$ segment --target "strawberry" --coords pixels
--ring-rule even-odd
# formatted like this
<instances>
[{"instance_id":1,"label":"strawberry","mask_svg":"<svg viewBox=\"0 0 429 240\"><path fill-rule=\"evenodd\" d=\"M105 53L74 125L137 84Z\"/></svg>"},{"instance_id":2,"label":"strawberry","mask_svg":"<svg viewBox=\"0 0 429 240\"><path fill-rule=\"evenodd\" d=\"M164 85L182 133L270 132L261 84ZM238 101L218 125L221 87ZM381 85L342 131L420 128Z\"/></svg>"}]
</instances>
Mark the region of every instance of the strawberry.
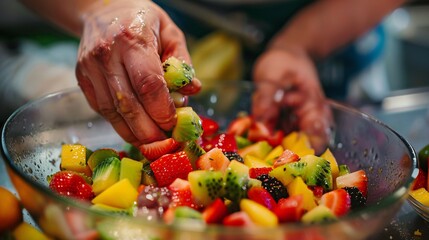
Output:
<instances>
[{"instance_id":1,"label":"strawberry","mask_svg":"<svg viewBox=\"0 0 429 240\"><path fill-rule=\"evenodd\" d=\"M192 171L193 169L189 159L187 155L183 150L178 152L164 155L153 162L149 164L154 174L156 180L159 187L167 186L171 184L176 178L187 179L188 173Z\"/></svg>"},{"instance_id":2,"label":"strawberry","mask_svg":"<svg viewBox=\"0 0 429 240\"><path fill-rule=\"evenodd\" d=\"M246 212L242 211L238 211L240 212L235 212L225 217L222 222L223 225L228 226L240 227L247 226L254 226L254 224Z\"/></svg>"},{"instance_id":3,"label":"strawberry","mask_svg":"<svg viewBox=\"0 0 429 240\"><path fill-rule=\"evenodd\" d=\"M118 152L119 159L121 159L125 157L128 157L128 153L125 151L122 151Z\"/></svg>"},{"instance_id":4,"label":"strawberry","mask_svg":"<svg viewBox=\"0 0 429 240\"><path fill-rule=\"evenodd\" d=\"M226 133L234 135L243 136L246 134L252 124L253 121L251 117L249 116L243 116L235 118L233 121L231 121L227 128Z\"/></svg>"},{"instance_id":5,"label":"strawberry","mask_svg":"<svg viewBox=\"0 0 429 240\"><path fill-rule=\"evenodd\" d=\"M94 194L91 185L87 183L83 176L77 173L70 171L61 171L54 174L51 178L49 185L50 189L59 194L65 196L72 197L77 199L89 201L93 199L95 195Z\"/></svg>"},{"instance_id":6,"label":"strawberry","mask_svg":"<svg viewBox=\"0 0 429 240\"><path fill-rule=\"evenodd\" d=\"M265 189L262 187L256 186L250 188L247 193L249 199L253 200L253 201L257 202L271 210L272 210L275 208L276 204L276 202L269 192Z\"/></svg>"},{"instance_id":7,"label":"strawberry","mask_svg":"<svg viewBox=\"0 0 429 240\"><path fill-rule=\"evenodd\" d=\"M322 196L319 203L320 204L324 205L331 209L336 216L342 216L348 213L351 208L351 198L347 191L343 189L339 188L328 192L322 195Z\"/></svg>"},{"instance_id":8,"label":"strawberry","mask_svg":"<svg viewBox=\"0 0 429 240\"><path fill-rule=\"evenodd\" d=\"M273 130L269 128L266 124L262 122L254 121L249 128L247 137L250 141L254 142L263 141L263 140L267 141L270 145L274 147L280 145L282 141L284 136L284 132L280 130L273 131Z\"/></svg>"},{"instance_id":9,"label":"strawberry","mask_svg":"<svg viewBox=\"0 0 429 240\"><path fill-rule=\"evenodd\" d=\"M210 118L202 116L200 116L202 123L203 132L202 137L206 138L212 136L218 132L219 128L219 127L218 123L214 120Z\"/></svg>"},{"instance_id":10,"label":"strawberry","mask_svg":"<svg viewBox=\"0 0 429 240\"><path fill-rule=\"evenodd\" d=\"M365 171L361 169L341 176L336 177L336 184L337 188L352 187L357 187L362 193L364 197L367 197L368 185L368 179Z\"/></svg>"},{"instance_id":11,"label":"strawberry","mask_svg":"<svg viewBox=\"0 0 429 240\"><path fill-rule=\"evenodd\" d=\"M255 142L266 140L272 133L272 132L268 127L268 126L261 122L255 121L253 121L252 124L249 129L247 137L250 141Z\"/></svg>"},{"instance_id":12,"label":"strawberry","mask_svg":"<svg viewBox=\"0 0 429 240\"><path fill-rule=\"evenodd\" d=\"M293 195L295 196L290 196L286 198L282 198L278 201L276 206L273 210L274 214L275 213L279 220L279 222L295 222L299 221L304 213L303 202L303 196L301 195Z\"/></svg>"},{"instance_id":13,"label":"strawberry","mask_svg":"<svg viewBox=\"0 0 429 240\"><path fill-rule=\"evenodd\" d=\"M139 148L140 152L150 161L153 161L157 159L166 154L171 153L179 149L180 145L181 144L172 138L168 138L163 140L162 140L140 145Z\"/></svg>"},{"instance_id":14,"label":"strawberry","mask_svg":"<svg viewBox=\"0 0 429 240\"><path fill-rule=\"evenodd\" d=\"M209 205L203 210L202 215L203 218L205 222L210 224L217 223L221 223L224 218L228 215L228 209L224 202L221 198L217 198Z\"/></svg>"},{"instance_id":15,"label":"strawberry","mask_svg":"<svg viewBox=\"0 0 429 240\"><path fill-rule=\"evenodd\" d=\"M194 202L191 191L189 182L186 180L180 178L176 178L168 187L171 193L171 203L169 207L173 207L174 208L180 206L187 206L196 209L198 208L197 204Z\"/></svg>"},{"instance_id":16,"label":"strawberry","mask_svg":"<svg viewBox=\"0 0 429 240\"><path fill-rule=\"evenodd\" d=\"M222 150L222 152L237 152L238 148L236 143L235 136L231 134L222 133L217 135L213 137L213 139L206 141L204 141L202 145L201 145L205 151L209 151L213 148L218 148Z\"/></svg>"},{"instance_id":17,"label":"strawberry","mask_svg":"<svg viewBox=\"0 0 429 240\"><path fill-rule=\"evenodd\" d=\"M426 187L428 183L428 176L427 172L423 171L422 169L418 169L418 174L416 178L413 182L411 186L411 190L415 190L421 188L426 188Z\"/></svg>"},{"instance_id":18,"label":"strawberry","mask_svg":"<svg viewBox=\"0 0 429 240\"><path fill-rule=\"evenodd\" d=\"M297 154L292 151L288 149L287 149L283 151L283 152L275 162L274 161L273 167L275 168L279 166L283 165L287 163L294 162L298 161L300 158Z\"/></svg>"},{"instance_id":19,"label":"strawberry","mask_svg":"<svg viewBox=\"0 0 429 240\"><path fill-rule=\"evenodd\" d=\"M271 167L258 167L256 168L250 168L249 171L249 177L252 178L256 178L263 174L267 174L274 169Z\"/></svg>"}]
</instances>

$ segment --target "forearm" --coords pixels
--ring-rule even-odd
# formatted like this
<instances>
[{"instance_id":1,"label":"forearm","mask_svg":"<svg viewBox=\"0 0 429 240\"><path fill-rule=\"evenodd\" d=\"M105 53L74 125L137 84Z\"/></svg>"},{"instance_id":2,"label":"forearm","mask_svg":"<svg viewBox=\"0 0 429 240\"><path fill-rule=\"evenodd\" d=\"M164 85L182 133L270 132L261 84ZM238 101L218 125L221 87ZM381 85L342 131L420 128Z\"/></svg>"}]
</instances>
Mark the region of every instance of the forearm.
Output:
<instances>
[{"instance_id":1,"label":"forearm","mask_svg":"<svg viewBox=\"0 0 429 240\"><path fill-rule=\"evenodd\" d=\"M64 1L56 0L20 0L23 4L41 16L47 19L58 26L67 31L77 36L81 35L83 27L83 19L85 15L92 9L103 5L108 3L108 0L68 0Z\"/></svg>"},{"instance_id":2,"label":"forearm","mask_svg":"<svg viewBox=\"0 0 429 240\"><path fill-rule=\"evenodd\" d=\"M319 0L310 5L299 13L271 42L270 48L290 48L297 51L303 51L310 55L313 59L319 59L326 56L336 49L346 44L360 36L378 23L390 12L405 2L407 0Z\"/></svg>"}]
</instances>

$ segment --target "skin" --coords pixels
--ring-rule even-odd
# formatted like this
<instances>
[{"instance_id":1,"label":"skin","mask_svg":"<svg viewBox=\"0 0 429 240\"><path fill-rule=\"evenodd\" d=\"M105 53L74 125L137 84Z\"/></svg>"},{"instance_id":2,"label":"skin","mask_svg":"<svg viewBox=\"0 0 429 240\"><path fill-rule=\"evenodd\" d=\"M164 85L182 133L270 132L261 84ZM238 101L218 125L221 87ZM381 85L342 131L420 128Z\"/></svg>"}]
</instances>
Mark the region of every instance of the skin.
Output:
<instances>
[{"instance_id":1,"label":"skin","mask_svg":"<svg viewBox=\"0 0 429 240\"><path fill-rule=\"evenodd\" d=\"M380 22L382 18L405 2L404 0L380 0L376 1L370 0L319 0L305 8L294 17L272 40L265 51L257 60L253 69L253 78L258 87L253 96L252 113L256 118L273 126L277 124L278 117L285 112L291 116L289 122L285 123L288 130L300 129L308 134L313 145L318 152L323 151L327 141L332 118L326 99L319 81L314 62L323 58L360 36Z\"/></svg>"},{"instance_id":2,"label":"skin","mask_svg":"<svg viewBox=\"0 0 429 240\"><path fill-rule=\"evenodd\" d=\"M161 8L151 1L135 0L110 1L106 0L87 0L61 1L61 4L55 4L57 0L45 0L41 1L21 0L27 6L69 32L81 38L76 69L76 75L78 83L91 107L109 121L124 140L136 146L166 138L165 131L171 130L176 123L175 107L186 104L187 96L195 94L201 89L201 82L196 78L188 85L179 90L180 96L171 97L163 77L162 63L170 56L174 56L190 64L191 60L186 45L184 34Z\"/></svg>"}]
</instances>

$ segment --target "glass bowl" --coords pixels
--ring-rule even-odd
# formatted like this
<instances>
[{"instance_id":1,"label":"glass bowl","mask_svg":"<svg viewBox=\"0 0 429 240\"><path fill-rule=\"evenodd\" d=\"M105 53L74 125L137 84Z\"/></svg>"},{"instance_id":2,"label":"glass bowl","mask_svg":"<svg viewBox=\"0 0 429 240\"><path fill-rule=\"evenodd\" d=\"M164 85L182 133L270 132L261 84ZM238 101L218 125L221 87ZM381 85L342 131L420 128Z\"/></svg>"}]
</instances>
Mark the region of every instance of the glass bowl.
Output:
<instances>
[{"instance_id":1,"label":"glass bowl","mask_svg":"<svg viewBox=\"0 0 429 240\"><path fill-rule=\"evenodd\" d=\"M23 205L30 214L35 223L47 234L57 239L92 239L106 236L98 235L97 231L103 228L119 239L283 239L364 239L382 230L394 216L408 196L410 186L416 175L416 153L407 141L394 131L374 118L335 102L329 102L334 119L334 123L328 145L340 164L347 164L351 170L364 169L369 177L368 206L341 218L336 222L313 225L306 225L298 223L281 225L275 228L241 228L197 225L193 224L169 225L138 218L119 216L114 217L90 210L88 206L59 196L48 189L46 178L59 169L59 160L62 143L80 143L94 149L105 147L121 148L124 143L109 124L89 107L80 89L71 89L49 95L41 99L28 103L12 114L3 127L2 136L2 152L11 180L21 199ZM205 90L199 95L190 99L190 104L199 114L214 117L223 127L241 111L249 111L254 85L244 81L228 85L222 84Z\"/></svg>"},{"instance_id":2,"label":"glass bowl","mask_svg":"<svg viewBox=\"0 0 429 240\"><path fill-rule=\"evenodd\" d=\"M429 222L429 207L425 205L424 205L417 200L413 197L410 195L408 199L407 199L410 204L413 208L425 221Z\"/></svg>"}]
</instances>

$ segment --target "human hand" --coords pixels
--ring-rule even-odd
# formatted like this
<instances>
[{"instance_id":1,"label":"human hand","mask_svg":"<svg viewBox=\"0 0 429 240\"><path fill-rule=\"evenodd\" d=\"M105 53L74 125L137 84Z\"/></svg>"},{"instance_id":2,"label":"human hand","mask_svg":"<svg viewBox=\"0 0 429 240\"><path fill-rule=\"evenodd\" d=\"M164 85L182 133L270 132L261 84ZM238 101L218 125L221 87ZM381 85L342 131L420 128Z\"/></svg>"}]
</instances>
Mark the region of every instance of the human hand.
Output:
<instances>
[{"instance_id":1,"label":"human hand","mask_svg":"<svg viewBox=\"0 0 429 240\"><path fill-rule=\"evenodd\" d=\"M99 1L103 4L91 6L83 17L84 25L78 56L78 62L76 68L76 74L79 85L84 93L91 107L109 121L121 137L126 141L136 146L165 138L165 131L171 130L176 123L175 110L175 105L185 105L187 96L197 93L201 87L201 83L196 78L188 85L178 90L182 95L174 101L163 78L162 62L170 56L174 56L190 64L191 63L183 32L177 27L163 10L151 1L133 0L125 1Z\"/></svg>"},{"instance_id":2,"label":"human hand","mask_svg":"<svg viewBox=\"0 0 429 240\"><path fill-rule=\"evenodd\" d=\"M301 130L308 134L312 145L317 152L323 151L326 146L330 128L331 118L331 114L318 78L314 64L310 58L302 51L276 48L271 48L261 55L255 64L253 75L254 80L257 87L253 95L252 113L255 118L273 127L279 126L288 131L297 130ZM280 118L289 120L280 124L278 121Z\"/></svg>"}]
</instances>

